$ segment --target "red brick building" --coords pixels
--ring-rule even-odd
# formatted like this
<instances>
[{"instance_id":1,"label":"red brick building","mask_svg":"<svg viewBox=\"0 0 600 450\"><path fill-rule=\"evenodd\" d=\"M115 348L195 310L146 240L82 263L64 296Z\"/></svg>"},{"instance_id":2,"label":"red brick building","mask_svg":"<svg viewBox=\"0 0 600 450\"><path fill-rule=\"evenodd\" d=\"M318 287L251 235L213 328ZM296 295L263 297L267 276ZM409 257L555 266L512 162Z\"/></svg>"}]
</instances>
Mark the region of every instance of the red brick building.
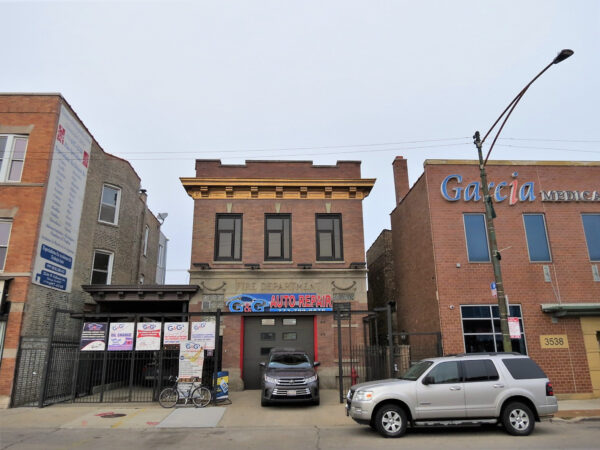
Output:
<instances>
[{"instance_id":1,"label":"red brick building","mask_svg":"<svg viewBox=\"0 0 600 450\"><path fill-rule=\"evenodd\" d=\"M513 350L528 354L542 366L554 384L556 392L583 396L600 395L600 162L489 161L487 165L488 179L497 217L494 221L505 289L510 305L510 317L518 317L521 330L519 338L512 340ZM442 331L444 354L502 350L497 303L490 288L494 279L486 231L478 165L475 161L426 160L423 173L409 191L406 161L399 157L393 162L397 204L391 215L392 235L398 310L398 330L409 332Z\"/></svg>"},{"instance_id":2,"label":"red brick building","mask_svg":"<svg viewBox=\"0 0 600 450\"><path fill-rule=\"evenodd\" d=\"M60 310L78 313L96 306L93 300L80 286L91 284L111 284L130 285L156 283L158 267L166 250L166 242L160 231L160 223L147 206L145 190L140 189L141 180L129 162L109 154L102 149L61 94L0 94L0 406L30 404L32 399L37 400L41 385L41 379L47 365L46 349L54 336L49 333L52 328L62 341L79 341L81 326L62 312L52 324L55 310ZM70 383L70 373L63 377Z\"/></svg>"},{"instance_id":3,"label":"red brick building","mask_svg":"<svg viewBox=\"0 0 600 450\"><path fill-rule=\"evenodd\" d=\"M196 160L196 178L181 178L185 190L194 200L194 215L190 283L200 286L200 291L190 302L190 311L214 311L218 308L231 314L224 316L222 327L223 351L222 369L228 370L232 389L259 388L258 362L265 359L271 347L303 348L321 362L320 373L322 387L335 387L337 372L336 327L330 311L339 304L357 311L367 309L362 201L369 193L375 180L361 178L359 161L340 161L334 166L316 166L306 161L248 161L243 165L224 165L218 160ZM351 330L362 333L360 317L351 322Z\"/></svg>"}]
</instances>

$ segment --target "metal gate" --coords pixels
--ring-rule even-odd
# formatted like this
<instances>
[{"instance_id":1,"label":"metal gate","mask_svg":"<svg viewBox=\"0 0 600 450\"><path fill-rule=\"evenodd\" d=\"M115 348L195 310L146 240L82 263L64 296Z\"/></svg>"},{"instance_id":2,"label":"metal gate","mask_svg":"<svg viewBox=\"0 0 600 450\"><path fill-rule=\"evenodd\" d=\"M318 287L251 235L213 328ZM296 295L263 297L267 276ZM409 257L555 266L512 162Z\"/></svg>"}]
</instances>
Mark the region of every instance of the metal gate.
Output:
<instances>
[{"instance_id":1,"label":"metal gate","mask_svg":"<svg viewBox=\"0 0 600 450\"><path fill-rule=\"evenodd\" d=\"M81 330L81 320L72 318L71 311L58 309L52 312L48 337L22 337L20 341L11 406L43 406L63 401L70 398L74 367L74 362L79 352L79 334Z\"/></svg>"}]
</instances>

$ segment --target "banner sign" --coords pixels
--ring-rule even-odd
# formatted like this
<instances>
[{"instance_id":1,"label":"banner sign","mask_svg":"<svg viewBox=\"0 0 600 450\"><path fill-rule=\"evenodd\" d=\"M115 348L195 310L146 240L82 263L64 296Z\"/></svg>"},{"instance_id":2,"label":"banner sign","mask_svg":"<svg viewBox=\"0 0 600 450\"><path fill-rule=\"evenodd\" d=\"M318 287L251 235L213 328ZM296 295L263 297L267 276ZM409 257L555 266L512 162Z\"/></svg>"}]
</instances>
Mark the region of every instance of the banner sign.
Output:
<instances>
[{"instance_id":1,"label":"banner sign","mask_svg":"<svg viewBox=\"0 0 600 450\"><path fill-rule=\"evenodd\" d=\"M178 376L181 378L185 378L196 377L201 378L204 358L204 349L201 344L192 340L188 340L180 343L179 369Z\"/></svg>"},{"instance_id":2,"label":"banner sign","mask_svg":"<svg viewBox=\"0 0 600 450\"><path fill-rule=\"evenodd\" d=\"M40 232L34 264L32 282L45 287L65 292L71 292L75 256L79 235L79 229L84 197L87 174L90 157L92 138L63 105L61 107L47 187L40 228Z\"/></svg>"},{"instance_id":3,"label":"banner sign","mask_svg":"<svg viewBox=\"0 0 600 450\"><path fill-rule=\"evenodd\" d=\"M105 343L107 331L107 323L94 323L86 322L83 326L80 343L80 351L105 351Z\"/></svg>"},{"instance_id":4,"label":"banner sign","mask_svg":"<svg viewBox=\"0 0 600 450\"><path fill-rule=\"evenodd\" d=\"M215 350L215 334L216 322L211 322L204 321L200 322L192 322L191 340L201 344L205 349L210 350Z\"/></svg>"},{"instance_id":5,"label":"banner sign","mask_svg":"<svg viewBox=\"0 0 600 450\"><path fill-rule=\"evenodd\" d=\"M141 322L137 324L136 351L153 350L160 350L161 332L161 322Z\"/></svg>"},{"instance_id":6,"label":"banner sign","mask_svg":"<svg viewBox=\"0 0 600 450\"><path fill-rule=\"evenodd\" d=\"M188 334L189 326L188 322L167 322L164 326L164 332L163 345L177 345L184 341L188 341Z\"/></svg>"},{"instance_id":7,"label":"banner sign","mask_svg":"<svg viewBox=\"0 0 600 450\"><path fill-rule=\"evenodd\" d=\"M519 186L518 173L514 172L512 175L513 180L509 182L503 181L496 183L491 181L488 185L490 196L495 202L499 203L508 199L511 206L519 202L532 202L536 200L535 187L535 181L526 182ZM445 200L453 202L461 200L466 202L471 201L480 201L483 195L480 181L474 181L469 183L465 186L461 186L463 179L460 174L451 174L444 178L440 186L441 195ZM574 190L542 190L538 192L542 202L600 202L600 190L595 190L591 189L582 191Z\"/></svg>"},{"instance_id":8,"label":"banner sign","mask_svg":"<svg viewBox=\"0 0 600 450\"><path fill-rule=\"evenodd\" d=\"M493 282L490 284L491 294L493 298L497 298L497 287L495 282Z\"/></svg>"},{"instance_id":9,"label":"banner sign","mask_svg":"<svg viewBox=\"0 0 600 450\"><path fill-rule=\"evenodd\" d=\"M230 312L242 313L261 312L308 312L333 311L331 295L318 295L314 293L289 293L282 294L260 293L254 293L250 294L242 294L228 298L226 305Z\"/></svg>"},{"instance_id":10,"label":"banner sign","mask_svg":"<svg viewBox=\"0 0 600 450\"><path fill-rule=\"evenodd\" d=\"M508 321L510 337L512 339L519 339L521 336L520 326L518 317L508 317Z\"/></svg>"},{"instance_id":11,"label":"banner sign","mask_svg":"<svg viewBox=\"0 0 600 450\"><path fill-rule=\"evenodd\" d=\"M134 327L134 322L120 322L118 323L111 323L110 325L108 347L108 351L127 351L133 349Z\"/></svg>"}]
</instances>

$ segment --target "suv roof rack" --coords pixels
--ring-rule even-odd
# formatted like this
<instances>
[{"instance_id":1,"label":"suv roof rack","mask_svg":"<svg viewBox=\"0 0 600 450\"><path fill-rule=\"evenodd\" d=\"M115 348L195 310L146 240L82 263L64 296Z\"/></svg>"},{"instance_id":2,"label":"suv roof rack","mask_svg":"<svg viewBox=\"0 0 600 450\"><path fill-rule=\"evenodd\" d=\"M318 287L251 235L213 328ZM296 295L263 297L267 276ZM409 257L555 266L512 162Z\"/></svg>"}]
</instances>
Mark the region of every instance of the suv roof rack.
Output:
<instances>
[{"instance_id":1,"label":"suv roof rack","mask_svg":"<svg viewBox=\"0 0 600 450\"><path fill-rule=\"evenodd\" d=\"M453 355L447 355L450 356L460 357L471 356L486 355L490 356L503 355L510 355L527 356L517 352L472 352L470 353L461 353Z\"/></svg>"}]
</instances>

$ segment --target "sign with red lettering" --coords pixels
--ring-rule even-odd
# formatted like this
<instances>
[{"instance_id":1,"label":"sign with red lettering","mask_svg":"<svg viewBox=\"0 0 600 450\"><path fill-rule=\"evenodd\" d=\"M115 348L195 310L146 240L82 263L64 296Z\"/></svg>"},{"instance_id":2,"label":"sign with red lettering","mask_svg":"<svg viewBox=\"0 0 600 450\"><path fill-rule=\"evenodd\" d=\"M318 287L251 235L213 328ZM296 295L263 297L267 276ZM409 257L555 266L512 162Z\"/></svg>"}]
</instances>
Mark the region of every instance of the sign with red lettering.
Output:
<instances>
[{"instance_id":1,"label":"sign with red lettering","mask_svg":"<svg viewBox=\"0 0 600 450\"><path fill-rule=\"evenodd\" d=\"M232 297L227 300L226 304L230 312L244 313L261 312L307 312L332 311L332 299L330 294L321 295L314 293L255 293L251 294L242 294Z\"/></svg>"}]
</instances>

